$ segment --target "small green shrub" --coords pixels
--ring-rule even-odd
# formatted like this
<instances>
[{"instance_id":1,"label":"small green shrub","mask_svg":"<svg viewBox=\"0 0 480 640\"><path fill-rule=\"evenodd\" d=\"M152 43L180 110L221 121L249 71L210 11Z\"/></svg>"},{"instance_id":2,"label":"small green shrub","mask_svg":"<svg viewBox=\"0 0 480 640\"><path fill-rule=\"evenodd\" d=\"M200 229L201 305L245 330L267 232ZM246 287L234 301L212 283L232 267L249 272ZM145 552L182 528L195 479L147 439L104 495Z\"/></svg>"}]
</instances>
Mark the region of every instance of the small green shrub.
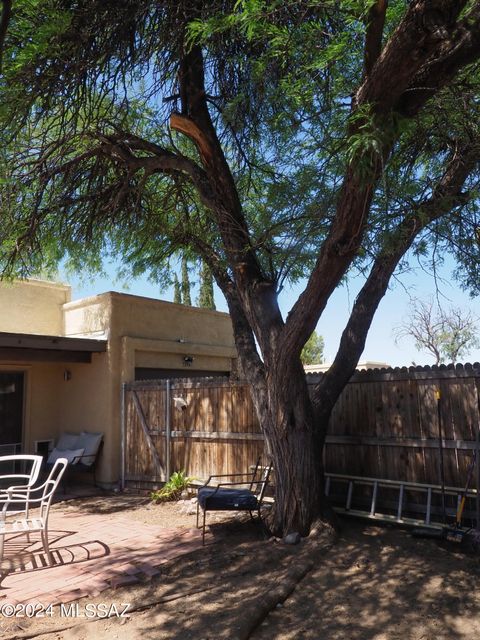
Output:
<instances>
[{"instance_id":1,"label":"small green shrub","mask_svg":"<svg viewBox=\"0 0 480 640\"><path fill-rule=\"evenodd\" d=\"M189 484L195 480L195 478L186 476L185 471L176 471L171 476L164 486L160 489L151 493L151 499L155 502L162 502L178 500L184 490L188 488Z\"/></svg>"}]
</instances>

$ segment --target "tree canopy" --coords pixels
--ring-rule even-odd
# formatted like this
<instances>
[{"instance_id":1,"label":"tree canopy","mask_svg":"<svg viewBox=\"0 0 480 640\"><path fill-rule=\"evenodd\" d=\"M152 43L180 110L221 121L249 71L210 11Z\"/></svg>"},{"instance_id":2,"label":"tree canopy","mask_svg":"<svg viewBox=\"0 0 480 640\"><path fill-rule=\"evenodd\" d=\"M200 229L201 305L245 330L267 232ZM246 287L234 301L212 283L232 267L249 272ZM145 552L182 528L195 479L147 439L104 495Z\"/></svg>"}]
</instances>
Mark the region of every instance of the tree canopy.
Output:
<instances>
[{"instance_id":1,"label":"tree canopy","mask_svg":"<svg viewBox=\"0 0 480 640\"><path fill-rule=\"evenodd\" d=\"M302 349L301 356L302 363L306 365L315 364L322 364L324 359L324 342L323 337L319 335L314 331Z\"/></svg>"},{"instance_id":2,"label":"tree canopy","mask_svg":"<svg viewBox=\"0 0 480 640\"><path fill-rule=\"evenodd\" d=\"M143 0L46 0L42 3L18 1L6 31L0 92L0 113L4 138L0 197L5 222L0 231L0 263L4 273L25 275L35 268L53 266L66 256L79 268L98 268L102 256L119 256L134 274L147 271L156 281L166 281L171 257L184 253L207 264L227 300L242 368L251 383L253 397L276 467L291 469L277 488L273 528L306 532L323 508L321 453L329 414L361 355L372 319L391 279L414 260L439 262L448 254L456 257L458 281L476 295L479 291L480 223L478 210L480 7L479 0L281 0L160 0L154 3ZM364 278L333 363L309 397L299 356L337 286L352 275ZM286 281L295 281L305 276L307 285L285 318L276 298Z\"/></svg>"}]
</instances>

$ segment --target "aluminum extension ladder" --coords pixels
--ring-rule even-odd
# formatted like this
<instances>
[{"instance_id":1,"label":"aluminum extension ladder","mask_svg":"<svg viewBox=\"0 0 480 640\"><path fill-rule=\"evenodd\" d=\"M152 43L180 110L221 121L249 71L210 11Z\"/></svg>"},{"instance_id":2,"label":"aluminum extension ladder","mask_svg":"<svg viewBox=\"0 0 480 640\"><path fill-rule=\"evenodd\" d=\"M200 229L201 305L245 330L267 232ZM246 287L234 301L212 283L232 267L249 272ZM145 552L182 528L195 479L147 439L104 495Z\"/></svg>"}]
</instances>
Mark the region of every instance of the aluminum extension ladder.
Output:
<instances>
[{"instance_id":1,"label":"aluminum extension ladder","mask_svg":"<svg viewBox=\"0 0 480 640\"><path fill-rule=\"evenodd\" d=\"M325 495L330 496L332 482L347 483L346 500L344 506L332 504L335 511L343 514L387 522L416 526L429 527L435 529L442 528L445 523L432 521L432 494L442 494L442 489L440 485L428 484L372 478L331 473L326 472L325 477ZM405 490L420 492L424 498L424 511L425 515L423 519L414 518L403 515L405 504ZM378 492L381 487L392 489L398 489L398 500L396 510L396 515L381 512L378 507ZM355 485L372 486L370 509L368 510L357 508L353 505L354 489ZM444 487L444 494L457 496L457 508L464 493L464 489L453 487ZM475 489L468 489L467 498L475 498L477 493Z\"/></svg>"}]
</instances>

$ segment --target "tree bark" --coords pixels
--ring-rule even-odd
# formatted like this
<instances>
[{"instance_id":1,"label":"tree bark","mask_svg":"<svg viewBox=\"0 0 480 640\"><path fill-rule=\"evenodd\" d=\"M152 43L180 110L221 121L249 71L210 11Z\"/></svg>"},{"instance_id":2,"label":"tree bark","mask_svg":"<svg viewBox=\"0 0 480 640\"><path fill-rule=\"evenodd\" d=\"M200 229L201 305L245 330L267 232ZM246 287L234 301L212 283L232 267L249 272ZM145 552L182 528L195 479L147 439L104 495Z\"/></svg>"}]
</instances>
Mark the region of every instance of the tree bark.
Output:
<instances>
[{"instance_id":1,"label":"tree bark","mask_svg":"<svg viewBox=\"0 0 480 640\"><path fill-rule=\"evenodd\" d=\"M280 377L270 370L265 379L265 384L260 386L251 385L253 400L266 440L266 447L273 463L275 478L275 503L269 526L275 535L282 536L292 532L297 532L304 536L309 534L312 523L322 517L326 511L322 454L325 434L325 429L319 429L316 422L303 367L299 359L292 362L288 372Z\"/></svg>"},{"instance_id":2,"label":"tree bark","mask_svg":"<svg viewBox=\"0 0 480 640\"><path fill-rule=\"evenodd\" d=\"M67 174L77 162L105 156L125 170L125 190L131 188L128 178L138 172L146 178L156 173L189 180L209 214L211 230L221 247L216 256L215 244L207 245L200 230L188 228L184 233L209 265L228 302L237 348L243 370L251 386L255 406L276 471L276 501L272 517L272 529L278 536L294 531L307 536L314 521L327 515L324 495L322 455L327 425L333 406L358 362L373 315L399 260L422 225L452 206L470 166L452 163L451 169L459 172L449 192L433 191L431 208L399 225L396 242L380 249L372 273L356 302L333 366L311 400L300 358L301 349L313 331L331 295L359 253L368 223L377 182L392 153L399 133L393 123L398 112L412 118L465 64L480 57L480 0L411 0L403 18L382 47L387 0L371 1L365 47L364 71L352 99L352 117L346 141L371 119L377 142L374 151L368 146L349 161L335 199L336 209L333 218L327 217L320 202L312 218L330 225L324 242L317 248L316 261L304 290L285 321L278 306L276 277L267 271L241 201L234 174L209 111L206 86L211 70L205 69L203 48L199 45L179 47L178 79L181 113L171 113L170 128L188 137L196 146L199 155L192 159L129 133L97 134L99 144L71 161L69 151L62 165L50 165L48 153L40 162L46 172L45 182L60 174ZM199 16L198 3L183 3L185 24ZM8 21L9 1L4 2L3 22ZM0 49L3 29L0 23Z\"/></svg>"}]
</instances>

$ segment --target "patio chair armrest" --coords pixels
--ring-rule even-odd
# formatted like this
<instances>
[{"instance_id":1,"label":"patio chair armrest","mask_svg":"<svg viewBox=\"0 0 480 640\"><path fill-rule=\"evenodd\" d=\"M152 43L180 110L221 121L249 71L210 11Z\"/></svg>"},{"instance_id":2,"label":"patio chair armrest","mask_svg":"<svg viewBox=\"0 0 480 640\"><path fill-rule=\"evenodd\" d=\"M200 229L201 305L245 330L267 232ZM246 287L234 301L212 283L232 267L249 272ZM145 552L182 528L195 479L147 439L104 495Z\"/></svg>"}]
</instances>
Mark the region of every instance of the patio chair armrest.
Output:
<instances>
[{"instance_id":1,"label":"patio chair armrest","mask_svg":"<svg viewBox=\"0 0 480 640\"><path fill-rule=\"evenodd\" d=\"M8 515L8 508L10 504L24 504L27 502L31 501L31 499L28 495L19 493L14 493L13 491L9 491L5 494L0 494L0 504L3 505L0 514L3 519Z\"/></svg>"},{"instance_id":2,"label":"patio chair armrest","mask_svg":"<svg viewBox=\"0 0 480 640\"><path fill-rule=\"evenodd\" d=\"M233 477L249 477L249 478L253 477L253 473L230 473L226 474L219 474L211 475L203 486L208 486L211 480L216 478Z\"/></svg>"},{"instance_id":3,"label":"patio chair armrest","mask_svg":"<svg viewBox=\"0 0 480 640\"><path fill-rule=\"evenodd\" d=\"M218 491L220 489L224 487L226 487L239 486L239 485L243 486L248 483L240 481L236 482L229 482L219 483L215 488L214 492L208 497L211 497L215 495ZM251 490L246 487L244 488L248 489L249 491ZM237 474L240 475L242 474Z\"/></svg>"},{"instance_id":4,"label":"patio chair armrest","mask_svg":"<svg viewBox=\"0 0 480 640\"><path fill-rule=\"evenodd\" d=\"M0 495L9 493L10 492L25 492L30 490L34 485L34 483L27 483L29 484L17 485L12 485L6 489L2 490L0 490Z\"/></svg>"},{"instance_id":5,"label":"patio chair armrest","mask_svg":"<svg viewBox=\"0 0 480 640\"><path fill-rule=\"evenodd\" d=\"M223 482L218 484L217 487L232 486L240 485L244 485L248 483L240 481L239 481L235 482Z\"/></svg>"},{"instance_id":6,"label":"patio chair armrest","mask_svg":"<svg viewBox=\"0 0 480 640\"><path fill-rule=\"evenodd\" d=\"M18 491L18 489L22 490L22 487L10 487L4 495L7 495L6 502L11 503L21 503L27 501L30 503L39 503L48 498L55 491L55 487L51 487L50 490L44 493L44 489L47 484L52 484L47 481L34 487L28 486L24 488L24 493ZM33 497L36 493L40 497ZM3 502L1 494L0 502Z\"/></svg>"}]
</instances>

